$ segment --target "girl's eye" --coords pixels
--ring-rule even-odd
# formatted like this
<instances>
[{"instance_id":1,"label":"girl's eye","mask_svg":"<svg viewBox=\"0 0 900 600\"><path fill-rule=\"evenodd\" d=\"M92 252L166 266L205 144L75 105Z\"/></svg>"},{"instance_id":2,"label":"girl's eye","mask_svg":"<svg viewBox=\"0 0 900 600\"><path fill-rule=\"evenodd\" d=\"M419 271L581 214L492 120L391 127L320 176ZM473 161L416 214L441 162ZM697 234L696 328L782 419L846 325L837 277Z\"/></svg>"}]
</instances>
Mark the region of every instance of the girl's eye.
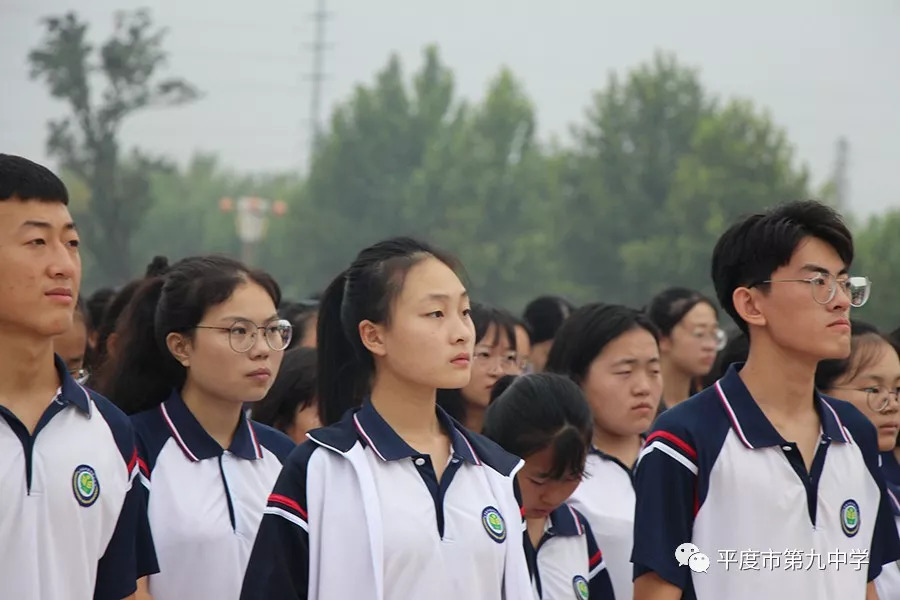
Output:
<instances>
[{"instance_id":1,"label":"girl's eye","mask_svg":"<svg viewBox=\"0 0 900 600\"><path fill-rule=\"evenodd\" d=\"M68 244L70 247L77 248L80 246L80 240L72 240L68 242Z\"/></svg>"},{"instance_id":2,"label":"girl's eye","mask_svg":"<svg viewBox=\"0 0 900 600\"><path fill-rule=\"evenodd\" d=\"M432 312L427 314L426 316L439 318L444 316L442 311L434 311Z\"/></svg>"},{"instance_id":3,"label":"girl's eye","mask_svg":"<svg viewBox=\"0 0 900 600\"><path fill-rule=\"evenodd\" d=\"M40 246L46 245L46 241L41 238L37 238L39 239L35 239L28 242L29 245Z\"/></svg>"},{"instance_id":4,"label":"girl's eye","mask_svg":"<svg viewBox=\"0 0 900 600\"><path fill-rule=\"evenodd\" d=\"M463 310L463 314L466 316L471 316L471 308L468 308Z\"/></svg>"}]
</instances>

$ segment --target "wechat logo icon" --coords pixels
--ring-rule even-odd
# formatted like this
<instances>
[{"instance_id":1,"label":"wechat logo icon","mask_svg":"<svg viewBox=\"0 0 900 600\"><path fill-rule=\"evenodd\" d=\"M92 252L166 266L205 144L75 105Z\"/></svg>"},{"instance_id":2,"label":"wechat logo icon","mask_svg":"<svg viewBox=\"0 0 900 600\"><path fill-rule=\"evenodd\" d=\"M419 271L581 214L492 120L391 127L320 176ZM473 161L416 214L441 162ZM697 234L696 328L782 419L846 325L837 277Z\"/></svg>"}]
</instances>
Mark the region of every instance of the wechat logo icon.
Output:
<instances>
[{"instance_id":1,"label":"wechat logo icon","mask_svg":"<svg viewBox=\"0 0 900 600\"><path fill-rule=\"evenodd\" d=\"M676 548L675 553L676 560L680 566L688 566L694 573L707 573L710 565L710 560L708 556L702 553L696 545L689 543L683 543Z\"/></svg>"}]
</instances>

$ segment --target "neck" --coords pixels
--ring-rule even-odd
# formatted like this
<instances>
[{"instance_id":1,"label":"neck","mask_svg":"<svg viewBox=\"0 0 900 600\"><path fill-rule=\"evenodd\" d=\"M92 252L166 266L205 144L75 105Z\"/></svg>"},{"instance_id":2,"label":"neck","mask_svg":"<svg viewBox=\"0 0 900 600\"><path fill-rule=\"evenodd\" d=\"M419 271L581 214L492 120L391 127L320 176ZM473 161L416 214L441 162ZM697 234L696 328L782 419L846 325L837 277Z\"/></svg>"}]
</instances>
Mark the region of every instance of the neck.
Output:
<instances>
[{"instance_id":1,"label":"neck","mask_svg":"<svg viewBox=\"0 0 900 600\"><path fill-rule=\"evenodd\" d=\"M230 447L235 432L242 416L243 404L214 397L199 388L188 380L181 391L181 396L185 404L198 422L209 435L225 449Z\"/></svg>"},{"instance_id":2,"label":"neck","mask_svg":"<svg viewBox=\"0 0 900 600\"><path fill-rule=\"evenodd\" d=\"M16 403L16 400L29 400L36 398L50 397L60 384L54 361L53 342L51 337L37 336L19 331L0 330L0 370L0 404L7 405Z\"/></svg>"},{"instance_id":3,"label":"neck","mask_svg":"<svg viewBox=\"0 0 900 600\"><path fill-rule=\"evenodd\" d=\"M486 409L478 405L466 402L465 405L465 419L464 426L470 431L477 433L481 433L483 426Z\"/></svg>"},{"instance_id":4,"label":"neck","mask_svg":"<svg viewBox=\"0 0 900 600\"><path fill-rule=\"evenodd\" d=\"M637 459L642 444L642 440L639 434L630 434L623 436L612 434L607 431L600 429L595 422L593 441L594 447L607 454L616 458L628 467L633 466Z\"/></svg>"},{"instance_id":5,"label":"neck","mask_svg":"<svg viewBox=\"0 0 900 600\"><path fill-rule=\"evenodd\" d=\"M753 398L761 408L785 414L796 414L815 410L812 400L815 388L815 372L818 361L807 357L799 357L771 343L769 339L759 336L760 340L753 340L747 361L739 375Z\"/></svg>"},{"instance_id":6,"label":"neck","mask_svg":"<svg viewBox=\"0 0 900 600\"><path fill-rule=\"evenodd\" d=\"M404 441L417 440L440 433L440 427L436 414L436 388L418 385L401 379L386 369L378 369L372 386L371 403L379 414Z\"/></svg>"},{"instance_id":7,"label":"neck","mask_svg":"<svg viewBox=\"0 0 900 600\"><path fill-rule=\"evenodd\" d=\"M691 377L675 365L673 361L664 359L661 366L664 387L663 388L663 402L667 408L669 408L687 399L690 395Z\"/></svg>"},{"instance_id":8,"label":"neck","mask_svg":"<svg viewBox=\"0 0 900 600\"><path fill-rule=\"evenodd\" d=\"M546 517L539 517L537 518L526 518L526 529L533 548L537 548L538 544L543 536L548 518Z\"/></svg>"}]
</instances>

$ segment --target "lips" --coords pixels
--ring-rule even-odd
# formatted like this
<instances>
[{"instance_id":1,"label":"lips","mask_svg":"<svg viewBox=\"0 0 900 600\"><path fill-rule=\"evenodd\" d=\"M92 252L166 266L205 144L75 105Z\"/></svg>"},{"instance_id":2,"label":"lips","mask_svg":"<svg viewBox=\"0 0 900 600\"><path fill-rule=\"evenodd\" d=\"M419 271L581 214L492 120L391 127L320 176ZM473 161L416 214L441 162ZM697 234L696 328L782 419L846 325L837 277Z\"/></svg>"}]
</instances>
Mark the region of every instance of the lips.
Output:
<instances>
[{"instance_id":1,"label":"lips","mask_svg":"<svg viewBox=\"0 0 900 600\"><path fill-rule=\"evenodd\" d=\"M453 358L450 362L458 366L467 366L470 362L470 355L467 353L460 353Z\"/></svg>"},{"instance_id":2,"label":"lips","mask_svg":"<svg viewBox=\"0 0 900 600\"><path fill-rule=\"evenodd\" d=\"M849 329L851 325L849 319L842 318L837 320L836 320L829 324L829 327L834 327L845 328Z\"/></svg>"},{"instance_id":3,"label":"lips","mask_svg":"<svg viewBox=\"0 0 900 600\"><path fill-rule=\"evenodd\" d=\"M53 296L71 298L73 297L73 293L71 289L67 288L60 287L58 288L54 288L46 292L45 295L49 296Z\"/></svg>"},{"instance_id":4,"label":"lips","mask_svg":"<svg viewBox=\"0 0 900 600\"><path fill-rule=\"evenodd\" d=\"M269 369L261 368L247 374L248 377L266 377L271 376L271 372Z\"/></svg>"},{"instance_id":5,"label":"lips","mask_svg":"<svg viewBox=\"0 0 900 600\"><path fill-rule=\"evenodd\" d=\"M652 412L653 408L652 405L649 403L641 403L636 405L631 409L634 410L651 410Z\"/></svg>"}]
</instances>

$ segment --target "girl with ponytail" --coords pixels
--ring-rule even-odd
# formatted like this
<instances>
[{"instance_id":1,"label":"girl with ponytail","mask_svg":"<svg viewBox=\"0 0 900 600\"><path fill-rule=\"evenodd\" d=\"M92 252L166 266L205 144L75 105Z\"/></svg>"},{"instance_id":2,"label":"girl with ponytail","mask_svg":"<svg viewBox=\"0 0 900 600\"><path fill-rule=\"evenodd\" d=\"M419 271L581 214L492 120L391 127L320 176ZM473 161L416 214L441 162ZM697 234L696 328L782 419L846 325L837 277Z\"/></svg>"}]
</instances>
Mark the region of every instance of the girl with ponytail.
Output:
<instances>
[{"instance_id":1,"label":"girl with ponytail","mask_svg":"<svg viewBox=\"0 0 900 600\"><path fill-rule=\"evenodd\" d=\"M248 567L241 598L251 600L430 598L436 600L468 598L532 598L522 543L522 521L515 491L515 474L523 463L490 441L463 428L436 405L436 390L463 388L469 380L475 336L468 297L453 259L416 240L398 237L364 249L348 269L333 281L322 298L318 323L320 416L327 427L308 433L310 439L291 454L270 497Z\"/></svg>"},{"instance_id":2,"label":"girl with ponytail","mask_svg":"<svg viewBox=\"0 0 900 600\"><path fill-rule=\"evenodd\" d=\"M198 599L236 600L267 496L293 443L283 433L245 418L242 404L263 399L274 379L291 336L291 325L277 316L280 289L271 277L226 257L208 256L185 259L141 282L119 321L117 350L111 366L110 392L117 404L130 414L137 434L141 482L146 486L150 527L157 551L160 572L149 577L149 591L155 600Z\"/></svg>"}]
</instances>

